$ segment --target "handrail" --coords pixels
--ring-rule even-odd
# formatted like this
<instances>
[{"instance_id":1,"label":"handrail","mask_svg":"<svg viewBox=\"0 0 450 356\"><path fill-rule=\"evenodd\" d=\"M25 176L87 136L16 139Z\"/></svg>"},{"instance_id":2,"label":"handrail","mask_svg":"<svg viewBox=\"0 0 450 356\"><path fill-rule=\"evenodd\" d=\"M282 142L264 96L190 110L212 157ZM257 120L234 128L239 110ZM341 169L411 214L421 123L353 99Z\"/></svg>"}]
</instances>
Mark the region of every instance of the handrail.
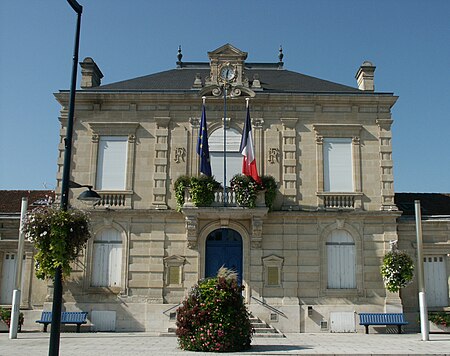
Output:
<instances>
[{"instance_id":1,"label":"handrail","mask_svg":"<svg viewBox=\"0 0 450 356\"><path fill-rule=\"evenodd\" d=\"M162 314L167 315L166 313L173 309L178 307L178 306L182 305L182 302L181 302L176 305L162 312Z\"/></svg>"},{"instance_id":2,"label":"handrail","mask_svg":"<svg viewBox=\"0 0 450 356\"><path fill-rule=\"evenodd\" d=\"M272 306L271 306L265 302L258 299L252 296L250 297L259 303L263 306L272 311L273 311L279 315L280 315L286 318L287 320L287 316L281 311L277 309Z\"/></svg>"}]
</instances>

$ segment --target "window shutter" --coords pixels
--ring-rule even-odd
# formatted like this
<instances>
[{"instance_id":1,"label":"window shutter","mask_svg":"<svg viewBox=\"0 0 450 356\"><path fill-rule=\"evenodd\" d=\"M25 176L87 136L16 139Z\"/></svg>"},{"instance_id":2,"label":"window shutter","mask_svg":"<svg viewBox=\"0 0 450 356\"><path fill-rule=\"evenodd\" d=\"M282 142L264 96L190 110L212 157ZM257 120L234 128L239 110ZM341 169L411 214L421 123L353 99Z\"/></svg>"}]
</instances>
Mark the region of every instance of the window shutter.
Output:
<instances>
[{"instance_id":1,"label":"window shutter","mask_svg":"<svg viewBox=\"0 0 450 356\"><path fill-rule=\"evenodd\" d=\"M94 249L93 253L91 285L95 287L117 287L121 286L122 254L121 234L117 230L111 229L107 230L104 230L97 235L94 241Z\"/></svg>"},{"instance_id":2,"label":"window shutter","mask_svg":"<svg viewBox=\"0 0 450 356\"><path fill-rule=\"evenodd\" d=\"M127 154L128 140L126 136L101 136L99 142L98 153L97 172L96 189L101 190L124 190L126 185L126 174Z\"/></svg>"},{"instance_id":3,"label":"window shutter","mask_svg":"<svg viewBox=\"0 0 450 356\"><path fill-rule=\"evenodd\" d=\"M328 192L354 192L353 179L352 148L352 143L350 138L326 138L323 145L324 175L324 190Z\"/></svg>"},{"instance_id":4,"label":"window shutter","mask_svg":"<svg viewBox=\"0 0 450 356\"><path fill-rule=\"evenodd\" d=\"M328 271L328 288L333 289L349 289L356 288L356 266L355 245L353 239L347 231L343 230L334 230L326 244L327 245Z\"/></svg>"}]
</instances>

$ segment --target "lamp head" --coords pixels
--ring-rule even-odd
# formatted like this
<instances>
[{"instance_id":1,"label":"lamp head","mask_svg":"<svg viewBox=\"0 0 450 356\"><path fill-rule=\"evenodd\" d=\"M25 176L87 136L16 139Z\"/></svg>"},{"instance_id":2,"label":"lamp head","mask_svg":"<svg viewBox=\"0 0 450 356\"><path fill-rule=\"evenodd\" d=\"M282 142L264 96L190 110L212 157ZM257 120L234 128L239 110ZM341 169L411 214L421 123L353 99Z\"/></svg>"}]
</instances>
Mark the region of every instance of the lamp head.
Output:
<instances>
[{"instance_id":1,"label":"lamp head","mask_svg":"<svg viewBox=\"0 0 450 356\"><path fill-rule=\"evenodd\" d=\"M96 192L92 190L92 186L87 186L88 190L87 190L83 192L78 196L78 200L89 203L91 203L94 205L100 201L101 200L101 196Z\"/></svg>"}]
</instances>

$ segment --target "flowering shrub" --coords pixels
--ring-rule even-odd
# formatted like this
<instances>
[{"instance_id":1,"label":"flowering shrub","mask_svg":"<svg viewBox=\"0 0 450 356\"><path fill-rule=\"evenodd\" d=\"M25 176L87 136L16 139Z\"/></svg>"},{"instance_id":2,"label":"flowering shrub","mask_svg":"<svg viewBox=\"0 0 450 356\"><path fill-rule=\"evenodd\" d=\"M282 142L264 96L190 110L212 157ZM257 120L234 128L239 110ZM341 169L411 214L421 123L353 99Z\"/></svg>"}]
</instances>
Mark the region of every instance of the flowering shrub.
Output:
<instances>
[{"instance_id":1,"label":"flowering shrub","mask_svg":"<svg viewBox=\"0 0 450 356\"><path fill-rule=\"evenodd\" d=\"M9 328L10 327L11 319L11 310L0 307L0 320L3 320ZM24 315L21 311L19 314L18 325L18 330L21 331L21 328L24 322Z\"/></svg>"},{"instance_id":2,"label":"flowering shrub","mask_svg":"<svg viewBox=\"0 0 450 356\"><path fill-rule=\"evenodd\" d=\"M203 280L193 287L189 294L177 311L177 334L180 347L185 350L211 352L224 352L241 351L250 348L251 339L253 330L249 320L249 314L244 304L242 293L243 287L238 285L236 274L232 278L225 273L217 277Z\"/></svg>"},{"instance_id":3,"label":"flowering shrub","mask_svg":"<svg viewBox=\"0 0 450 356\"><path fill-rule=\"evenodd\" d=\"M392 292L398 292L400 288L407 286L412 281L414 274L414 264L412 258L405 252L394 249L386 254L383 259L383 264L381 267L381 273L386 289Z\"/></svg>"},{"instance_id":4,"label":"flowering shrub","mask_svg":"<svg viewBox=\"0 0 450 356\"><path fill-rule=\"evenodd\" d=\"M450 314L448 314L444 312L440 312L438 313L429 313L428 316L428 320L437 325L441 325L445 327L450 326Z\"/></svg>"},{"instance_id":5,"label":"flowering shrub","mask_svg":"<svg viewBox=\"0 0 450 356\"><path fill-rule=\"evenodd\" d=\"M89 218L85 212L75 209L71 209L64 211L54 207L42 207L33 210L32 212L28 213L24 225L24 232L27 238L33 243L37 251L35 257L35 271L37 278L42 279L53 278L57 267L61 267L63 275L68 276L71 270L70 263L76 259L81 250L85 247L86 243L91 236L89 228Z\"/></svg>"},{"instance_id":6,"label":"flowering shrub","mask_svg":"<svg viewBox=\"0 0 450 356\"><path fill-rule=\"evenodd\" d=\"M256 200L258 192L259 191L265 190L265 203L267 207L271 210L276 196L276 192L277 186L275 180L272 176L260 176L262 184L257 183L251 176L241 175L243 174L237 174L232 178L230 182L231 188L235 194L238 205L245 207L254 208L256 205Z\"/></svg>"},{"instance_id":7,"label":"flowering shrub","mask_svg":"<svg viewBox=\"0 0 450 356\"><path fill-rule=\"evenodd\" d=\"M231 188L234 192L236 197L236 201L240 206L252 208L256 207L256 199L258 191L262 190L262 186L257 183L252 177L240 174L236 174L238 175L233 176L230 182Z\"/></svg>"}]
</instances>

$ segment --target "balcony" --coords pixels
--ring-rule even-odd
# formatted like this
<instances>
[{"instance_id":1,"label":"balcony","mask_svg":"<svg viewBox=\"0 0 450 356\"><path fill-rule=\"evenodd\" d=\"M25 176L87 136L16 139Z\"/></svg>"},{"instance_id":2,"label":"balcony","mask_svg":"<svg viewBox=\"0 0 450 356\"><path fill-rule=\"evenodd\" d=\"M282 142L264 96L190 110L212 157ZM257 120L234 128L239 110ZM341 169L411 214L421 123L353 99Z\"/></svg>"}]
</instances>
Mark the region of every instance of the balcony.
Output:
<instances>
[{"instance_id":1,"label":"balcony","mask_svg":"<svg viewBox=\"0 0 450 356\"><path fill-rule=\"evenodd\" d=\"M318 192L317 195L319 199L319 209L332 210L356 210L362 208L362 204L361 200L362 196L362 193L358 192Z\"/></svg>"},{"instance_id":2,"label":"balcony","mask_svg":"<svg viewBox=\"0 0 450 356\"><path fill-rule=\"evenodd\" d=\"M96 191L101 196L101 200L96 204L96 207L104 208L125 209L132 209L132 199L133 191Z\"/></svg>"}]
</instances>

